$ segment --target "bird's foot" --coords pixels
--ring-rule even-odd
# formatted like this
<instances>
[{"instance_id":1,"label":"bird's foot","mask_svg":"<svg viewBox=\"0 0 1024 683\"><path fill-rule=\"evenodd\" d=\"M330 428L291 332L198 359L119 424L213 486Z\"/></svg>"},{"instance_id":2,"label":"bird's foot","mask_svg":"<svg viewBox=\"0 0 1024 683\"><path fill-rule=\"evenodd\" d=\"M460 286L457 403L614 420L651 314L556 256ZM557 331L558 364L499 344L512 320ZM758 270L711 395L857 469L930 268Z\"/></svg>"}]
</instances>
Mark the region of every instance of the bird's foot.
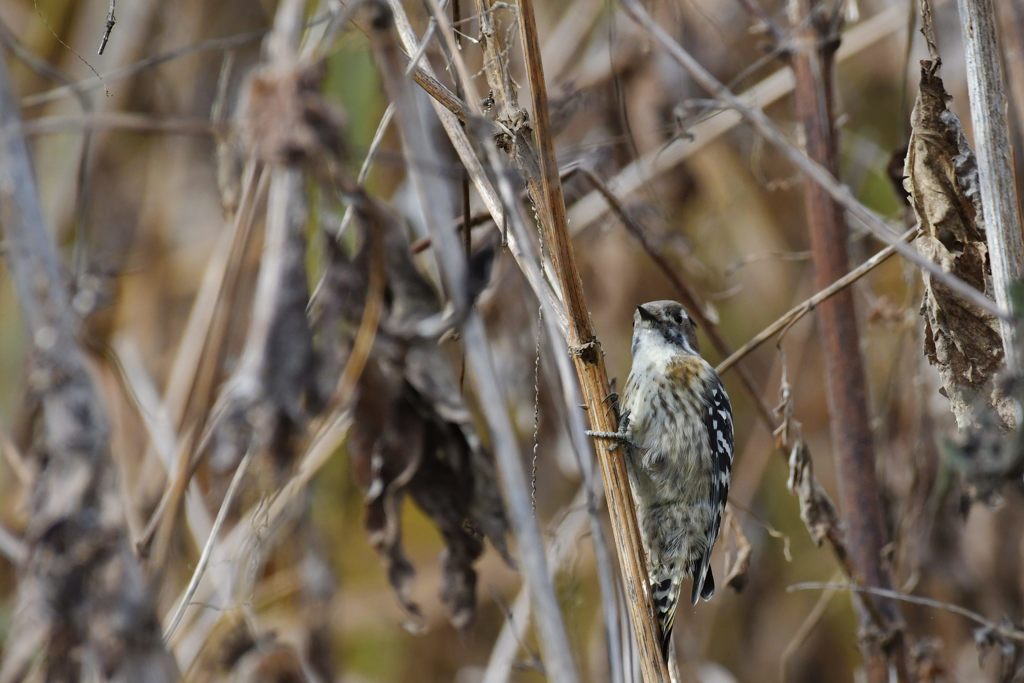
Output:
<instances>
[{"instance_id":1,"label":"bird's foot","mask_svg":"<svg viewBox=\"0 0 1024 683\"><path fill-rule=\"evenodd\" d=\"M588 437L606 439L613 442L611 447L613 450L624 446L631 448L635 448L635 444L629 439L628 435L620 431L616 432L586 430L585 433Z\"/></svg>"}]
</instances>

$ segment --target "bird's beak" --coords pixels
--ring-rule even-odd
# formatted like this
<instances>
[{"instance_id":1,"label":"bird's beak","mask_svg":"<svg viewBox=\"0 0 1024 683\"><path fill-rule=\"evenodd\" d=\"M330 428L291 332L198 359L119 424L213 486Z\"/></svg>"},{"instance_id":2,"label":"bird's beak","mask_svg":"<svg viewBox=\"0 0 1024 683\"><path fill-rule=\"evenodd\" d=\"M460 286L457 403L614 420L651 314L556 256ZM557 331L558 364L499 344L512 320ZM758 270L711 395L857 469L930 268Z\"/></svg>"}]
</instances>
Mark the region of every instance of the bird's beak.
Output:
<instances>
[{"instance_id":1,"label":"bird's beak","mask_svg":"<svg viewBox=\"0 0 1024 683\"><path fill-rule=\"evenodd\" d=\"M636 310L640 315L641 319L651 322L656 322L657 320L656 316L652 314L642 305L638 305Z\"/></svg>"}]
</instances>

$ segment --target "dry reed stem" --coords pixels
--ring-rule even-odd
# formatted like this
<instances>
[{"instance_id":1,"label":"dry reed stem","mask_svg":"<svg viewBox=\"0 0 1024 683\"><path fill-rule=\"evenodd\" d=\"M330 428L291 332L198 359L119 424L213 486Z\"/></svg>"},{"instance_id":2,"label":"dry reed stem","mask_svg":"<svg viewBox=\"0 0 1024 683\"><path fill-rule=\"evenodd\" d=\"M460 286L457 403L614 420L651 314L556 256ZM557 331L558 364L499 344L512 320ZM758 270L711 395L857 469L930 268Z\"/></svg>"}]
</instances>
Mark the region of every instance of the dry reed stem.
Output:
<instances>
[{"instance_id":1,"label":"dry reed stem","mask_svg":"<svg viewBox=\"0 0 1024 683\"><path fill-rule=\"evenodd\" d=\"M432 236L435 256L449 297L462 322L461 329L466 358L490 432L508 512L519 547L519 560L534 602L547 675L553 680L569 683L578 679L563 621L548 568L540 533L532 514L526 480L513 427L504 406L504 399L481 319L468 300L465 254L455 234L447 229L448 219L439 215L437 198L444 196L444 189L436 175L422 173L415 160L433 158L416 102L406 83L398 48L393 37L394 25L391 12L381 5L372 21L371 43L389 99L395 104L406 167L423 219ZM454 43L449 26L443 21L439 23L451 48ZM443 17L436 3L431 2L436 17Z\"/></svg>"},{"instance_id":2,"label":"dry reed stem","mask_svg":"<svg viewBox=\"0 0 1024 683\"><path fill-rule=\"evenodd\" d=\"M532 0L520 0L518 13L528 81L530 85L533 108L532 126L536 134L542 195L540 203L544 236L563 293L569 325L567 341L579 378L592 430L604 432L617 432L617 418L609 403L609 384L603 356L584 297L582 283L572 247L550 121L544 73ZM644 679L649 682L669 681L668 665L661 653L661 640L648 587L647 566L624 459L612 450L609 440L597 439L595 444L602 471L611 522Z\"/></svg>"},{"instance_id":3,"label":"dry reed stem","mask_svg":"<svg viewBox=\"0 0 1024 683\"><path fill-rule=\"evenodd\" d=\"M968 88L978 170L982 207L995 300L1004 310L1011 310L1010 286L1024 275L1024 239L1021 232L1020 208L1018 204L1007 113L1007 90L1002 67L993 0L958 0L964 46ZM1000 330L1007 367L1013 372L1020 372L1020 361L1016 322L1000 318ZM1016 79L1024 77L1018 73Z\"/></svg>"},{"instance_id":4,"label":"dry reed stem","mask_svg":"<svg viewBox=\"0 0 1024 683\"><path fill-rule=\"evenodd\" d=\"M75 333L77 322L63 278L60 260L49 235L25 142L19 133L21 115L8 79L6 62L0 54L0 128L8 132L0 136L0 223L4 227L8 262L34 355L31 385L41 398L39 457L46 459L35 473L26 540L31 548L27 563L20 570L18 608L5 651L0 680L20 680L42 645L44 675L54 679L74 679L89 658L109 675L129 678L144 670L153 682L176 679L175 665L154 631L157 623L150 590L129 548L110 455L109 428ZM88 593L80 596L74 586L90 586Z\"/></svg>"},{"instance_id":5,"label":"dry reed stem","mask_svg":"<svg viewBox=\"0 0 1024 683\"><path fill-rule=\"evenodd\" d=\"M195 593L208 565L217 538L247 470L254 451L250 449L245 454L236 468L205 543L203 545L198 561L183 595L165 627L163 636L165 641L170 641L182 620L191 600Z\"/></svg>"},{"instance_id":6,"label":"dry reed stem","mask_svg":"<svg viewBox=\"0 0 1024 683\"><path fill-rule=\"evenodd\" d=\"M1009 640L1024 642L1024 631L1013 626L1011 621L995 622L978 613L955 604L924 597L912 595L900 591L871 587L866 587L834 582L803 582L787 587L788 592L808 590L817 590L830 591L841 590L864 593L912 604L924 606L949 612L963 617Z\"/></svg>"}]
</instances>

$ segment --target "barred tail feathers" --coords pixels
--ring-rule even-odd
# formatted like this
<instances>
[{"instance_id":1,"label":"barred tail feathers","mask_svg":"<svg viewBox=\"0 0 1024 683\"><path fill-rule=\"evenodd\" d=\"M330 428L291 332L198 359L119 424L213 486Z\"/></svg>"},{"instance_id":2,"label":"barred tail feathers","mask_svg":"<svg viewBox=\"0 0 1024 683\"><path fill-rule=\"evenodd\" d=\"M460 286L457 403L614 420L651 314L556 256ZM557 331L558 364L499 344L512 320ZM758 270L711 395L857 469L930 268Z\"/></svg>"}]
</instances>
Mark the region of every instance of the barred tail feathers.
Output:
<instances>
[{"instance_id":1,"label":"barred tail feathers","mask_svg":"<svg viewBox=\"0 0 1024 683\"><path fill-rule=\"evenodd\" d=\"M650 575L650 582L655 611L658 619L662 637L661 647L663 656L667 659L670 651L672 630L681 591L681 584L686 575L676 571L675 565L669 565ZM695 606L700 599L708 600L713 596L715 589L714 577L708 562L700 557L691 563L689 574L693 579L691 599Z\"/></svg>"},{"instance_id":2,"label":"barred tail feathers","mask_svg":"<svg viewBox=\"0 0 1024 683\"><path fill-rule=\"evenodd\" d=\"M658 619L662 637L662 653L667 661L670 648L672 629L681 588L682 574L676 571L675 565L668 565L661 568L650 576L650 583L655 612Z\"/></svg>"}]
</instances>

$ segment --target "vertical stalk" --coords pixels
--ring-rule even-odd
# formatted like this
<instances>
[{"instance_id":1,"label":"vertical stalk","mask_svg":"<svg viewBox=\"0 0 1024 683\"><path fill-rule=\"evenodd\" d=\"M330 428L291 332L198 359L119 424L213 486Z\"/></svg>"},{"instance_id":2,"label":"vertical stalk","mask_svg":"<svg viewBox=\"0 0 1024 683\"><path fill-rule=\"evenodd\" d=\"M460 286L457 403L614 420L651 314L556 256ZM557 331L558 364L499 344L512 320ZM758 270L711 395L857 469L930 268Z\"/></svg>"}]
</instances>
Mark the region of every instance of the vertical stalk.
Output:
<instances>
[{"instance_id":1,"label":"vertical stalk","mask_svg":"<svg viewBox=\"0 0 1024 683\"><path fill-rule=\"evenodd\" d=\"M32 352L31 390L38 395L41 409L33 446L37 460L28 500L26 540L31 549L24 566L19 568L18 601L0 665L0 681L25 680L33 663L38 664L37 679L79 680L85 661L114 680L136 680L142 671L154 683L180 679L176 664L161 641L151 588L128 544L122 501L118 495L117 472L111 459L108 419L76 336L76 319L62 274L62 266L42 210L16 97L2 52L0 57L0 221L6 242L6 256Z\"/></svg>"},{"instance_id":2,"label":"vertical stalk","mask_svg":"<svg viewBox=\"0 0 1024 683\"><path fill-rule=\"evenodd\" d=\"M961 19L971 116L979 174L983 216L996 302L1006 310L1011 310L1009 286L1024 273L1024 244L1015 188L1012 154L1007 117L1007 91L1002 69L992 0L958 0L957 4ZM1007 367L1015 372L1020 370L1014 323L1000 319L1000 330Z\"/></svg>"},{"instance_id":3,"label":"vertical stalk","mask_svg":"<svg viewBox=\"0 0 1024 683\"><path fill-rule=\"evenodd\" d=\"M566 211L551 129L545 82L534 9L532 0L519 0L519 23L533 107L533 127L536 133L542 194L538 201L544 235L563 294L569 323L568 344L580 382L592 429L599 431L617 431L616 418L608 401L608 381L602 351L591 322L575 260L567 224ZM668 671L660 650L660 640L647 583L646 563L624 462L622 458L609 450L607 440L599 439L596 444L626 596L639 650L638 654L644 680L650 682L670 681Z\"/></svg>"},{"instance_id":4,"label":"vertical stalk","mask_svg":"<svg viewBox=\"0 0 1024 683\"><path fill-rule=\"evenodd\" d=\"M852 563L860 583L868 587L889 587L889 575L880 558L886 540L875 468L875 453L868 411L868 397L852 290L846 287L817 308L822 337L832 442L838 468L840 500ZM817 7L817 0L791 0L789 4L790 19L796 36L791 60L795 78L795 109L803 130L807 155L834 176L838 176L837 137L833 122L832 90L835 42L829 15ZM847 249L849 232L843 209L819 184L805 176L804 197L817 289L823 289L850 270ZM901 623L898 608L887 602L878 610L886 617L889 632L860 638L869 682L887 683L892 668L901 682L907 679L901 639L897 624ZM862 631L870 628L871 621L866 609L859 608Z\"/></svg>"},{"instance_id":5,"label":"vertical stalk","mask_svg":"<svg viewBox=\"0 0 1024 683\"><path fill-rule=\"evenodd\" d=\"M386 4L376 4L372 22L371 45L387 95L393 103L408 175L422 220L430 234L440 273L454 309L463 312L461 331L469 375L473 380L488 427L509 517L518 546L518 559L534 603L546 674L550 680L560 683L575 683L579 680L547 561L542 538L531 508L527 483L513 426L505 408L503 393L481 318L468 298L466 257L457 236L447 228L448 218L439 212L437 199L446 193L438 174L424 173L418 160L435 158L409 81L404 74L404 66L395 35L393 14ZM434 0L432 8L441 19L440 7Z\"/></svg>"}]
</instances>

